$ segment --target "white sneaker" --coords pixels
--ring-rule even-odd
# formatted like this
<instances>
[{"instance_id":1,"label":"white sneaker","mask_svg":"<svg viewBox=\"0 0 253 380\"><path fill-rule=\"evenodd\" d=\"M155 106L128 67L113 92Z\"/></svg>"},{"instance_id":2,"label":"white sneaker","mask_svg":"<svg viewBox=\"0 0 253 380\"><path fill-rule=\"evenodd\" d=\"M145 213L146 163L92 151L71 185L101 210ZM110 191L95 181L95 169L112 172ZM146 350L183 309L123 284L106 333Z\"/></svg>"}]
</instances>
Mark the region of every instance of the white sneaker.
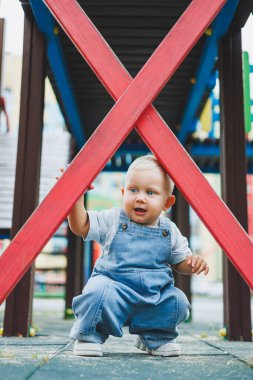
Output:
<instances>
[{"instance_id":1,"label":"white sneaker","mask_svg":"<svg viewBox=\"0 0 253 380\"><path fill-rule=\"evenodd\" d=\"M171 357L175 357L180 356L181 352L181 347L179 344L175 343L167 343L153 350L149 350L149 353L152 355L156 356Z\"/></svg>"},{"instance_id":2,"label":"white sneaker","mask_svg":"<svg viewBox=\"0 0 253 380\"><path fill-rule=\"evenodd\" d=\"M139 349L143 351L145 351L149 354L156 356L173 357L179 356L181 353L181 347L179 344L172 342L165 344L161 346L156 349L151 350L146 347L139 336L138 336L135 341L135 342L134 346Z\"/></svg>"},{"instance_id":3,"label":"white sneaker","mask_svg":"<svg viewBox=\"0 0 253 380\"><path fill-rule=\"evenodd\" d=\"M101 344L99 343L93 343L82 341L80 341L76 340L74 344L73 350L73 354L75 355L84 356L94 356L99 357L103 356Z\"/></svg>"},{"instance_id":4,"label":"white sneaker","mask_svg":"<svg viewBox=\"0 0 253 380\"><path fill-rule=\"evenodd\" d=\"M138 335L135 340L134 346L139 349L143 351L146 351L147 349L144 343L142 342L140 337Z\"/></svg>"}]
</instances>

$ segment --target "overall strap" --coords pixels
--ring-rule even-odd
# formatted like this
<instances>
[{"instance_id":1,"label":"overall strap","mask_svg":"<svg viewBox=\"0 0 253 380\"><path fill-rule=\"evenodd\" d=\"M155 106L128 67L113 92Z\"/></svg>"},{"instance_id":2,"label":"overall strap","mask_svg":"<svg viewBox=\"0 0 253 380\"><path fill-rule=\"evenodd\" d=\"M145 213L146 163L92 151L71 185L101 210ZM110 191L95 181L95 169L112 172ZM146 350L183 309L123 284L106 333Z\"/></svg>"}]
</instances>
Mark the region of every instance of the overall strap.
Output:
<instances>
[{"instance_id":1,"label":"overall strap","mask_svg":"<svg viewBox=\"0 0 253 380\"><path fill-rule=\"evenodd\" d=\"M125 213L123 209L120 209L119 222L119 224L125 223L128 224L130 223L130 219L129 218Z\"/></svg>"},{"instance_id":2,"label":"overall strap","mask_svg":"<svg viewBox=\"0 0 253 380\"><path fill-rule=\"evenodd\" d=\"M169 218L161 216L159 221L160 227L160 229L165 230L167 230L170 234L171 230L171 222Z\"/></svg>"}]
</instances>

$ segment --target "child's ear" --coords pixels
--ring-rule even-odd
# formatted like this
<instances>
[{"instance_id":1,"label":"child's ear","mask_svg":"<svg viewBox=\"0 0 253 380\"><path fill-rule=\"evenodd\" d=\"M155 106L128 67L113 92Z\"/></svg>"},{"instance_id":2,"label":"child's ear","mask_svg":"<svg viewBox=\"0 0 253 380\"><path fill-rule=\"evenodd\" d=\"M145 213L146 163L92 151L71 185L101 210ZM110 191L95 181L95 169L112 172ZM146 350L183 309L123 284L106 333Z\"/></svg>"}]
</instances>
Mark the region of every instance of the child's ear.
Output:
<instances>
[{"instance_id":1,"label":"child's ear","mask_svg":"<svg viewBox=\"0 0 253 380\"><path fill-rule=\"evenodd\" d=\"M124 196L124 193L125 191L123 186L121 189L122 196Z\"/></svg>"},{"instance_id":2,"label":"child's ear","mask_svg":"<svg viewBox=\"0 0 253 380\"><path fill-rule=\"evenodd\" d=\"M174 195L170 195L167 199L165 205L163 209L165 211L169 209L175 202L176 201L176 197Z\"/></svg>"}]
</instances>

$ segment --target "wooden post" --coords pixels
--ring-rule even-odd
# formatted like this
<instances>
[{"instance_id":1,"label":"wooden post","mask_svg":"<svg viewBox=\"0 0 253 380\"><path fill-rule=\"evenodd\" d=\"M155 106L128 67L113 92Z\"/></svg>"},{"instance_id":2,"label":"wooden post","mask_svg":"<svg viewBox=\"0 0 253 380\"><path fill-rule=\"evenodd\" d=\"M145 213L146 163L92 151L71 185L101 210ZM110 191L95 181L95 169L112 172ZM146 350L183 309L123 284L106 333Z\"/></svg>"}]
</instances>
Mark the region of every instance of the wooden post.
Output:
<instances>
[{"instance_id":1,"label":"wooden post","mask_svg":"<svg viewBox=\"0 0 253 380\"><path fill-rule=\"evenodd\" d=\"M11 233L12 239L31 214L38 204L41 156L42 136L44 93L45 69L45 56L44 41L42 35L38 30L34 21L25 15L22 78L20 113L20 120L17 159L13 214L13 221ZM12 292L6 302L4 325L4 336L28 335L32 317L32 303L34 271L33 265L26 273Z\"/></svg>"},{"instance_id":2,"label":"wooden post","mask_svg":"<svg viewBox=\"0 0 253 380\"><path fill-rule=\"evenodd\" d=\"M68 227L68 245L67 262L66 281L65 304L65 318L68 318L73 314L69 312L72 308L72 300L74 296L81 294L84 284L83 265L84 267L84 243L82 237L74 235Z\"/></svg>"},{"instance_id":3,"label":"wooden post","mask_svg":"<svg viewBox=\"0 0 253 380\"><path fill-rule=\"evenodd\" d=\"M189 205L179 191L176 191L176 202L173 208L175 208L175 220L178 227L183 236L185 236L189 241L190 237L190 233L189 212ZM177 273L174 272L175 278L175 282L176 286L182 290L186 295L190 303L192 302L191 285L191 276L188 276Z\"/></svg>"},{"instance_id":4,"label":"wooden post","mask_svg":"<svg viewBox=\"0 0 253 380\"><path fill-rule=\"evenodd\" d=\"M80 295L84 286L84 242L82 237L74 235L68 226L67 240L68 238L67 259L66 277L65 300L65 312L64 317L67 319L73 316L72 311L72 301L74 296ZM71 144L71 161L78 153L77 145L74 139L72 139ZM87 197L85 194L84 199L84 205L86 209Z\"/></svg>"},{"instance_id":5,"label":"wooden post","mask_svg":"<svg viewBox=\"0 0 253 380\"><path fill-rule=\"evenodd\" d=\"M90 277L93 269L93 243L95 242L90 241L88 242L86 242L85 248L84 253L85 251L84 258L84 284L86 284Z\"/></svg>"},{"instance_id":6,"label":"wooden post","mask_svg":"<svg viewBox=\"0 0 253 380\"><path fill-rule=\"evenodd\" d=\"M247 208L246 185L246 170L245 139L243 105L242 66L241 32L240 29L230 31L228 35L224 37L220 45L219 57L220 77L221 121L221 163L222 185L222 196L228 206L237 218L247 232ZM250 295L250 290L240 275L230 261L224 256L223 278L224 286L224 323L227 328L228 340L239 340L252 341L251 328Z\"/></svg>"}]
</instances>

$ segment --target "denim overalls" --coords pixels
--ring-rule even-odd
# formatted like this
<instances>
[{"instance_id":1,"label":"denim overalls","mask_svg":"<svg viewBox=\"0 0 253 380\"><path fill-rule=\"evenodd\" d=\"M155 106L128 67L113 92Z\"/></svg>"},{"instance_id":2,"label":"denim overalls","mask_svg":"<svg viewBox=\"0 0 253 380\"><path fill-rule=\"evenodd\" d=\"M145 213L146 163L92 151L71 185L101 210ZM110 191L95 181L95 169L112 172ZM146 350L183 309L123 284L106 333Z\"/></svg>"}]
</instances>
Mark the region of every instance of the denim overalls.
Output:
<instances>
[{"instance_id":1,"label":"denim overalls","mask_svg":"<svg viewBox=\"0 0 253 380\"><path fill-rule=\"evenodd\" d=\"M97 343L102 343L111 335L119 337L123 336L122 327L128 325L130 334L138 334L149 349L154 349L178 337L177 325L187 318L190 305L184 293L175 287L171 268L167 265L171 260L171 249L170 220L161 216L158 228L138 224L131 221L121 209L118 227L110 246L109 255L103 255L97 260L91 277L84 288L83 293L73 299L73 309L76 319L70 334L70 338Z\"/></svg>"}]
</instances>

